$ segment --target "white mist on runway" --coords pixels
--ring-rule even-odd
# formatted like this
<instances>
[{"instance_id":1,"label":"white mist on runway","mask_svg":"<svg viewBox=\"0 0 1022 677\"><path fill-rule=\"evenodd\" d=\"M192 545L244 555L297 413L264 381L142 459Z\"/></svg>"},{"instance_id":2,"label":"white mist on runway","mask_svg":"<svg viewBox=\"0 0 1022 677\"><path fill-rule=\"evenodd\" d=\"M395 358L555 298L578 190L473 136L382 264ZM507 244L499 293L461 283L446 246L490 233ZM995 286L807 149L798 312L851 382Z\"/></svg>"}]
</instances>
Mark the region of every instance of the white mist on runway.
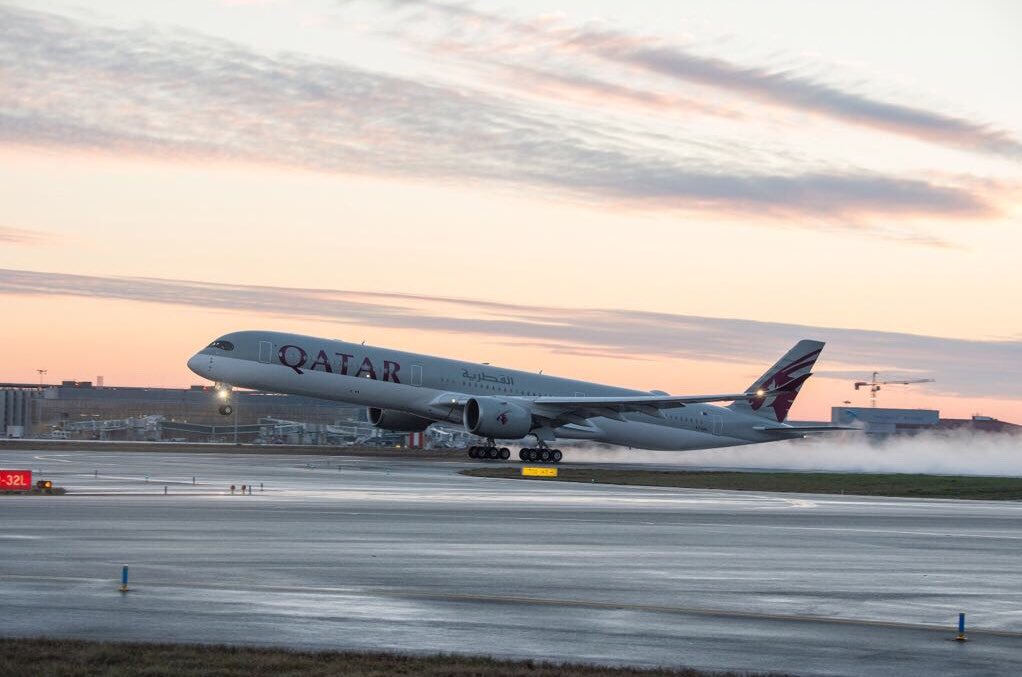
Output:
<instances>
[{"instance_id":1,"label":"white mist on runway","mask_svg":"<svg viewBox=\"0 0 1022 677\"><path fill-rule=\"evenodd\" d=\"M893 437L881 442L871 441L859 434L820 436L805 440L762 444L719 449L680 452L632 450L611 447L601 448L589 446L563 447L566 462L643 463L684 467L708 467L734 469L768 469L977 475L1022 476L1022 435L959 432L930 433L909 437Z\"/></svg>"}]
</instances>

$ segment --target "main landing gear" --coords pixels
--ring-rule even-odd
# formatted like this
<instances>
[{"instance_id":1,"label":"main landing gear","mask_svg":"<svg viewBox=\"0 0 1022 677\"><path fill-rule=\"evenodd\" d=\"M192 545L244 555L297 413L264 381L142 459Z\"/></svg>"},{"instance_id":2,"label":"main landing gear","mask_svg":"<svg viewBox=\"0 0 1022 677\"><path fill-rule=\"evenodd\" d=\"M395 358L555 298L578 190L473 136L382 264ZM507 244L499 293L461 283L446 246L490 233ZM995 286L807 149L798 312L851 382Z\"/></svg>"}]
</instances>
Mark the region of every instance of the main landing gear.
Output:
<instances>
[{"instance_id":1,"label":"main landing gear","mask_svg":"<svg viewBox=\"0 0 1022 677\"><path fill-rule=\"evenodd\" d=\"M519 458L525 462L550 463L554 464L560 463L563 457L561 450L548 448L544 445L537 448L524 448L519 451ZM498 447L491 439L486 445L474 445L468 448L468 456L473 459L496 460L508 460L512 454L507 447Z\"/></svg>"},{"instance_id":2,"label":"main landing gear","mask_svg":"<svg viewBox=\"0 0 1022 677\"><path fill-rule=\"evenodd\" d=\"M492 444L484 446L472 445L468 450L468 454L470 458L477 459L508 460L510 457L510 450L504 446L499 448Z\"/></svg>"},{"instance_id":3,"label":"main landing gear","mask_svg":"<svg viewBox=\"0 0 1022 677\"><path fill-rule=\"evenodd\" d=\"M522 461L530 462L551 463L559 463L563 457L561 450L557 449L549 449L544 446L539 448L525 448L520 451L519 456Z\"/></svg>"}]
</instances>

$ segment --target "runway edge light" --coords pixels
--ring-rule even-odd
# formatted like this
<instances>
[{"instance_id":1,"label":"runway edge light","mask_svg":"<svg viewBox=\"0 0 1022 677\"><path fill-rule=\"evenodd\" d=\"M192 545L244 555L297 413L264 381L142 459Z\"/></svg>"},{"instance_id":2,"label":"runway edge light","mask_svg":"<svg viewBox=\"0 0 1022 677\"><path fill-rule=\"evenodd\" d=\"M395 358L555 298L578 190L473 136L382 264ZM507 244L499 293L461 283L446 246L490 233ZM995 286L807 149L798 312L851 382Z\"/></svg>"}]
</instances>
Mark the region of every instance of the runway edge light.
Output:
<instances>
[{"instance_id":1,"label":"runway edge light","mask_svg":"<svg viewBox=\"0 0 1022 677\"><path fill-rule=\"evenodd\" d=\"M125 565L122 567L121 578L121 585L119 589L123 593L129 591L128 584L129 567Z\"/></svg>"},{"instance_id":2,"label":"runway edge light","mask_svg":"<svg viewBox=\"0 0 1022 677\"><path fill-rule=\"evenodd\" d=\"M960 612L958 616L958 634L955 639L957 641L967 641L967 638L965 634L965 613Z\"/></svg>"}]
</instances>

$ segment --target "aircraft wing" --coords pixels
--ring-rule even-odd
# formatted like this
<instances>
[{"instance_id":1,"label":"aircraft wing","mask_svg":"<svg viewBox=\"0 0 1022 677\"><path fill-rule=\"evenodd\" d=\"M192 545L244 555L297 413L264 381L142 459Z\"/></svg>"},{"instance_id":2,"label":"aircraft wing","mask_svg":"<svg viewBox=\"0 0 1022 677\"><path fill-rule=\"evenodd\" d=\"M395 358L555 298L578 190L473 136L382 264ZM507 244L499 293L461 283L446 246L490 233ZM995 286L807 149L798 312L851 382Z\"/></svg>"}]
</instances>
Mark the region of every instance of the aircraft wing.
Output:
<instances>
[{"instance_id":1,"label":"aircraft wing","mask_svg":"<svg viewBox=\"0 0 1022 677\"><path fill-rule=\"evenodd\" d=\"M529 399L530 403L547 408L568 410L586 408L601 408L621 413L630 412L655 413L662 409L679 408L691 404L727 401L758 397L757 393L738 393L732 394L682 396L659 395L615 397L590 397L582 396L570 397L542 396Z\"/></svg>"},{"instance_id":2,"label":"aircraft wing","mask_svg":"<svg viewBox=\"0 0 1022 677\"><path fill-rule=\"evenodd\" d=\"M653 395L613 397L595 397L577 396L571 397L549 396L525 397L513 396L506 399L519 402L536 415L552 421L567 421L585 425L588 418L603 417L621 420L624 413L642 413L663 418L662 410L683 407L691 404L728 401L739 399L763 397L770 393L760 394L754 392L733 394L683 396ZM447 393L436 398L431 404L439 408L451 408L451 413L464 407L472 395Z\"/></svg>"},{"instance_id":3,"label":"aircraft wing","mask_svg":"<svg viewBox=\"0 0 1022 677\"><path fill-rule=\"evenodd\" d=\"M652 395L595 397L583 396L549 396L527 397L513 396L506 399L520 402L534 414L555 423L569 422L587 426L589 418L604 417L623 421L625 413L640 413L663 418L662 410L680 408L693 404L763 399L797 388L811 375L806 374L773 389L739 393L700 395ZM463 408L472 395L458 393L446 393L434 399L431 403L434 407L449 409L448 416L452 421L455 412ZM793 432L791 428L782 428Z\"/></svg>"},{"instance_id":4,"label":"aircraft wing","mask_svg":"<svg viewBox=\"0 0 1022 677\"><path fill-rule=\"evenodd\" d=\"M594 397L578 396L574 397L542 396L527 400L536 413L552 418L585 418L600 416L618 419L625 413L644 413L652 416L663 417L662 410L667 409L680 408L693 404L765 398L788 390L801 384L808 375L788 382L774 390L724 394L698 395L650 395L615 397Z\"/></svg>"}]
</instances>

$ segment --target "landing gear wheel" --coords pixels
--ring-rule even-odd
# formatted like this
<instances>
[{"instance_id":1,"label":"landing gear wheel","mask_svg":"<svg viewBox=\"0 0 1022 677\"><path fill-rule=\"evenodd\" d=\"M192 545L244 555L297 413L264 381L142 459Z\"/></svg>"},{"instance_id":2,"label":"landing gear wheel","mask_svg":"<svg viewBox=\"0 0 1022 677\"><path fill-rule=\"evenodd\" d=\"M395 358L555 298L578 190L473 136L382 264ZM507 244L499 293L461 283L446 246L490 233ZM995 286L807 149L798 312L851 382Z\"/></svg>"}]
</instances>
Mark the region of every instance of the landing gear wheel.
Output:
<instances>
[{"instance_id":1,"label":"landing gear wheel","mask_svg":"<svg viewBox=\"0 0 1022 677\"><path fill-rule=\"evenodd\" d=\"M500 452L496 447L489 447L487 450L487 458L492 459L498 459Z\"/></svg>"},{"instance_id":2,"label":"landing gear wheel","mask_svg":"<svg viewBox=\"0 0 1022 677\"><path fill-rule=\"evenodd\" d=\"M552 451L552 459L553 463L560 463L563 457L561 450L557 449Z\"/></svg>"},{"instance_id":3,"label":"landing gear wheel","mask_svg":"<svg viewBox=\"0 0 1022 677\"><path fill-rule=\"evenodd\" d=\"M540 449L540 460L543 462L551 462L551 453L549 449Z\"/></svg>"},{"instance_id":4,"label":"landing gear wheel","mask_svg":"<svg viewBox=\"0 0 1022 677\"><path fill-rule=\"evenodd\" d=\"M505 447L504 448L500 448L499 453L499 458L503 460L508 460L510 457L510 450Z\"/></svg>"},{"instance_id":5,"label":"landing gear wheel","mask_svg":"<svg viewBox=\"0 0 1022 677\"><path fill-rule=\"evenodd\" d=\"M226 405L220 405L218 409L219 413L224 416L230 416L233 412L233 407L230 405L224 404Z\"/></svg>"},{"instance_id":6,"label":"landing gear wheel","mask_svg":"<svg viewBox=\"0 0 1022 677\"><path fill-rule=\"evenodd\" d=\"M478 446L470 446L468 450L468 456L473 459L478 458Z\"/></svg>"},{"instance_id":7,"label":"landing gear wheel","mask_svg":"<svg viewBox=\"0 0 1022 677\"><path fill-rule=\"evenodd\" d=\"M528 451L530 450L522 448L519 452L519 457L521 461L525 461L529 460L528 457Z\"/></svg>"}]
</instances>

